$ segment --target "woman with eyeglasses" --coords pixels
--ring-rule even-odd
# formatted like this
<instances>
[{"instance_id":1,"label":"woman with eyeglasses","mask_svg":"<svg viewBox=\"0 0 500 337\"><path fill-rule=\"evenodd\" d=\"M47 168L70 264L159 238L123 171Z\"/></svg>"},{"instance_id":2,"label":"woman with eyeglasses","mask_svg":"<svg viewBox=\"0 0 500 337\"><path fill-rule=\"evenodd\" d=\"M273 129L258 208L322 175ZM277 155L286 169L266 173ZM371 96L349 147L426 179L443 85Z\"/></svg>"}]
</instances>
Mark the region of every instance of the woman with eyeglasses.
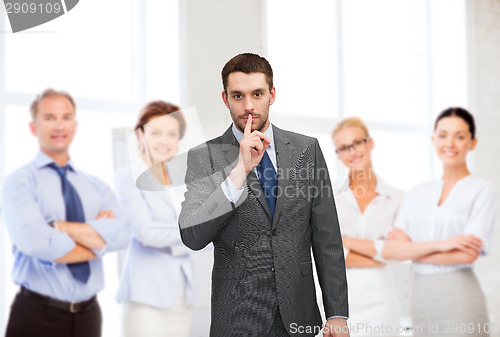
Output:
<instances>
[{"instance_id":1,"label":"woman with eyeglasses","mask_svg":"<svg viewBox=\"0 0 500 337\"><path fill-rule=\"evenodd\" d=\"M363 121L355 116L341 121L333 129L332 136L338 158L349 171L348 177L335 187L335 196L345 253L347 271L349 304L351 336L370 335L370 336L397 335L400 316L400 308L396 289L391 272L381 255L386 232L394 223L403 198L403 193L395 188L388 185L373 171L371 153L374 147L374 140L370 137L368 129Z\"/></svg>"},{"instance_id":2,"label":"woman with eyeglasses","mask_svg":"<svg viewBox=\"0 0 500 337\"><path fill-rule=\"evenodd\" d=\"M471 174L466 162L467 154L477 146L474 117L464 108L450 108L443 111L436 119L432 141L443 170L442 177L416 186L407 194L395 227L388 235L388 239L383 249L383 256L388 259L401 260L412 259L414 272L412 283L412 323L414 336L438 336L449 335L488 336L490 328L485 298L472 267L479 256L489 253L497 206L497 193L491 184L485 180Z\"/></svg>"}]
</instances>

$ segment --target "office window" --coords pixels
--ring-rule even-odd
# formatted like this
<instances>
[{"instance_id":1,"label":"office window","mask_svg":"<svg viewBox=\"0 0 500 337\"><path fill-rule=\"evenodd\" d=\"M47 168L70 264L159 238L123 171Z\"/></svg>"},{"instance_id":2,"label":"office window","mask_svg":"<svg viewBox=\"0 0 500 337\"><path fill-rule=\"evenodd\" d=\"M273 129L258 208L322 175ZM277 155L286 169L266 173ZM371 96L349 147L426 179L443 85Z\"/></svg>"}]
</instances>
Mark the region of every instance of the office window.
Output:
<instances>
[{"instance_id":1,"label":"office window","mask_svg":"<svg viewBox=\"0 0 500 337\"><path fill-rule=\"evenodd\" d=\"M296 1L268 0L267 5L267 54L275 70L275 84L277 88L277 101L271 108L271 119L278 125L284 124L295 131L315 136L319 139L334 180L344 180L346 172L335 156L330 134L335 123L346 116L360 116L368 125L376 144L373 156L375 169L388 183L405 190L435 175L439 170L430 141L435 116L449 106L468 106L467 90L465 2L450 0L439 1L413 0L404 1L392 0L345 0L333 2L314 0L305 3Z\"/></svg>"},{"instance_id":2,"label":"office window","mask_svg":"<svg viewBox=\"0 0 500 337\"><path fill-rule=\"evenodd\" d=\"M0 72L2 76L0 83L0 183L7 174L32 159L38 150L37 139L30 134L28 125L30 121L29 106L36 95L48 87L69 92L76 99L78 128L71 150L71 156L78 168L103 180L112 186L114 168L113 163L112 128L133 127L140 108L149 100L162 99L179 103L179 36L178 1L135 0L80 1L74 9L57 19L28 31L11 34L7 21L1 22L6 34L0 34ZM118 282L118 268L116 254L110 254L104 258L106 289L98 295L103 313L103 336L116 336L120 312L114 297ZM0 304L0 332L4 329L11 302L18 287L13 284L10 274L13 265L10 240L2 223L0 230Z\"/></svg>"}]
</instances>

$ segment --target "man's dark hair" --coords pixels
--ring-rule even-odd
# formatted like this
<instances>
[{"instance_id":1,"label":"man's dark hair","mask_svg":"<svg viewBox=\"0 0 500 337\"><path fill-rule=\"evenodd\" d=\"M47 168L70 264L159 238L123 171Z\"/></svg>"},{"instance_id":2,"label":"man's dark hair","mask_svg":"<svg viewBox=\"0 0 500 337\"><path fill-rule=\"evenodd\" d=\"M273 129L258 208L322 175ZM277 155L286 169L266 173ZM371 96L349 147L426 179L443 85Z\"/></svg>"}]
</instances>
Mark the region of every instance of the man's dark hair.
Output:
<instances>
[{"instance_id":1,"label":"man's dark hair","mask_svg":"<svg viewBox=\"0 0 500 337\"><path fill-rule=\"evenodd\" d=\"M254 73L264 73L267 82L270 90L271 91L273 87L273 72L270 64L265 58L260 56L256 54L248 53L244 53L236 56L229 60L224 67L221 72L224 91L227 93L228 76L234 72L242 72L247 74Z\"/></svg>"}]
</instances>

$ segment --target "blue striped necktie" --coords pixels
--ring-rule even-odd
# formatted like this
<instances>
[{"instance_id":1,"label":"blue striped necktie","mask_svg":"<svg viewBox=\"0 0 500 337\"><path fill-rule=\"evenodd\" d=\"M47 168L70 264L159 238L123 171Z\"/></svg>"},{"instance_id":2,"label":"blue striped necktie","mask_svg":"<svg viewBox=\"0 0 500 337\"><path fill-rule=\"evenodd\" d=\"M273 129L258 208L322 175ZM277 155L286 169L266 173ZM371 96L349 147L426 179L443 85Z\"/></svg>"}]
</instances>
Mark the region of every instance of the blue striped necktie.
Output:
<instances>
[{"instance_id":1,"label":"blue striped necktie","mask_svg":"<svg viewBox=\"0 0 500 337\"><path fill-rule=\"evenodd\" d=\"M55 163L48 164L48 166L58 172L61 178L62 192L66 210L66 221L84 223L85 219L83 207L79 196L75 188L67 178L67 174L68 166L61 167ZM88 261L83 262L67 264L70 271L74 278L86 284L90 275L90 266Z\"/></svg>"},{"instance_id":2,"label":"blue striped necktie","mask_svg":"<svg viewBox=\"0 0 500 337\"><path fill-rule=\"evenodd\" d=\"M256 167L257 175L264 193L267 202L272 216L274 216L275 207L276 201L277 179L277 174L273 164L266 150L260 162Z\"/></svg>"}]
</instances>

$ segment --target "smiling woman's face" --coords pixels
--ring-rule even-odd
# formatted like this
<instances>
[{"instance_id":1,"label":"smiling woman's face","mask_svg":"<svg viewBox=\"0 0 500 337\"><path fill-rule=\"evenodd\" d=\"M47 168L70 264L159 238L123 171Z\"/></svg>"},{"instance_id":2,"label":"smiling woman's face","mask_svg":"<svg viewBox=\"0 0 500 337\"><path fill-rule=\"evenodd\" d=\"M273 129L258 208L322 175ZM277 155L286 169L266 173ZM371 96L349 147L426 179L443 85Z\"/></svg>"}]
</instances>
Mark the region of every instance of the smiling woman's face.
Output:
<instances>
[{"instance_id":1,"label":"smiling woman's face","mask_svg":"<svg viewBox=\"0 0 500 337\"><path fill-rule=\"evenodd\" d=\"M169 115L151 118L145 126L144 124L144 134L146 138L146 142L149 146L149 150L155 163L171 160L177 153L179 148L180 136L179 123L177 119Z\"/></svg>"},{"instance_id":2,"label":"smiling woman's face","mask_svg":"<svg viewBox=\"0 0 500 337\"><path fill-rule=\"evenodd\" d=\"M451 166L462 165L466 163L466 159L467 153L475 148L478 139L472 139L472 137L469 126L465 120L456 116L444 117L437 123L432 140L439 159L445 166Z\"/></svg>"},{"instance_id":3,"label":"smiling woman's face","mask_svg":"<svg viewBox=\"0 0 500 337\"><path fill-rule=\"evenodd\" d=\"M334 144L337 151L337 156L347 168L357 170L371 168L371 151L373 148L373 142L370 137L366 142L365 140L368 136L359 126L349 126L338 131L333 138Z\"/></svg>"}]
</instances>

